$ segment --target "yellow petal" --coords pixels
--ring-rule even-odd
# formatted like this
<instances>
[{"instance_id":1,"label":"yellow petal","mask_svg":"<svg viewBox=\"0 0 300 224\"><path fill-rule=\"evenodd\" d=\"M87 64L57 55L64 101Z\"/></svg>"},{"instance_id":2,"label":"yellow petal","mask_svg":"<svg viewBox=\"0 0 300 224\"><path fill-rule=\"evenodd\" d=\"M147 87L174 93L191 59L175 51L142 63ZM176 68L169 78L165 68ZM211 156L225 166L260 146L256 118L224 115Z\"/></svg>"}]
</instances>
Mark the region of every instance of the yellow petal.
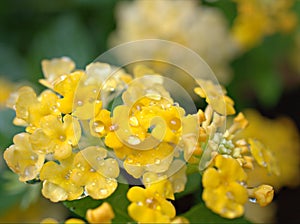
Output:
<instances>
[{"instance_id":1,"label":"yellow petal","mask_svg":"<svg viewBox=\"0 0 300 224\"><path fill-rule=\"evenodd\" d=\"M202 180L203 186L206 188L215 188L219 186L221 184L220 175L216 169L212 168L209 168L204 171L204 172Z\"/></svg>"},{"instance_id":2,"label":"yellow petal","mask_svg":"<svg viewBox=\"0 0 300 224\"><path fill-rule=\"evenodd\" d=\"M115 216L112 208L109 203L105 202L104 201L101 205L94 209L88 209L86 214L86 218L89 223L111 223L111 221Z\"/></svg>"}]
</instances>

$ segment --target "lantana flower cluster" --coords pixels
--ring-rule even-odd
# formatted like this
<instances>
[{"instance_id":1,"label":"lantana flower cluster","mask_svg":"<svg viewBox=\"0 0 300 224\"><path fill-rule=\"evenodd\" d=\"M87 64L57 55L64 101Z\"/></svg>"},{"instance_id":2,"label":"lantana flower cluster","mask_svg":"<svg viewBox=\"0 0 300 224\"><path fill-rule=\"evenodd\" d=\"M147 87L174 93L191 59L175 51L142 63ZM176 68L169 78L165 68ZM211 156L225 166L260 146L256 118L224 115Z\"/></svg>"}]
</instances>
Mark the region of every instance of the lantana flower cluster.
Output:
<instances>
[{"instance_id":1,"label":"lantana flower cluster","mask_svg":"<svg viewBox=\"0 0 300 224\"><path fill-rule=\"evenodd\" d=\"M175 199L175 194L184 191L187 180L187 168L191 166L198 167L198 172L202 174L203 193L202 197L208 208L225 218L235 218L243 215L245 203L250 200L264 206L272 201L274 191L272 186L262 184L254 186L248 185L246 169L254 169L254 164L266 168L269 172L277 174L279 171L272 153L260 142L253 138L246 139L237 137L237 133L244 130L249 123L241 112L235 116L234 101L226 95L226 91L209 80L196 80L199 86L193 91L206 101L206 107L198 109L193 115L172 98L170 91L166 88L163 76L139 63L130 75L123 70L105 63L95 62L86 66L85 70L75 69L75 63L70 59L65 57L41 61L44 78L39 82L47 88L38 95L30 86L21 87L12 97L8 105L15 110L16 115L13 124L25 127L25 131L14 136L13 143L4 153L4 157L10 169L19 175L19 180L28 183L42 181L42 195L54 202L79 199L88 196L94 199L106 199L118 188L118 182L125 182L135 186L129 188L126 196L131 203L128 207L128 214L134 220L140 222L165 222L188 221L184 218L176 216L176 210L171 201ZM224 129L224 123L232 118L231 125Z\"/></svg>"}]
</instances>

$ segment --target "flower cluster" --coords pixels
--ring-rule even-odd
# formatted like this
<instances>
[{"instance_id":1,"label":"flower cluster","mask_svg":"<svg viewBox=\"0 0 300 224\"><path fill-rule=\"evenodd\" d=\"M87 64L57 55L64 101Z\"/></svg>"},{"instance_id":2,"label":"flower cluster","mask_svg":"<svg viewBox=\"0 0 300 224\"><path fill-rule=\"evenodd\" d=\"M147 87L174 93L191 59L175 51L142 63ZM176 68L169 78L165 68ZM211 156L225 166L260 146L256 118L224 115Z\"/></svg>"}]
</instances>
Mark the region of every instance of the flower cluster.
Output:
<instances>
[{"instance_id":1,"label":"flower cluster","mask_svg":"<svg viewBox=\"0 0 300 224\"><path fill-rule=\"evenodd\" d=\"M162 1L158 0L149 1L145 0L138 0L130 2L120 2L117 6L116 14L117 28L110 38L111 46L115 46L121 43L142 39L162 39L178 43L191 49L201 56L210 66L221 83L228 83L231 78L232 72L229 64L237 54L236 45L230 33L230 30L225 17L219 9L200 5L197 1L189 0L185 1L177 0L166 0ZM151 50L153 57L157 54L170 54L170 58L173 52L157 47ZM135 55L143 55L146 49L136 49ZM132 57L128 52L119 52L123 55L119 57ZM186 60L183 56L180 60Z\"/></svg>"},{"instance_id":2,"label":"flower cluster","mask_svg":"<svg viewBox=\"0 0 300 224\"><path fill-rule=\"evenodd\" d=\"M260 142L253 138L238 138L237 133L245 129L249 122L241 112L235 117L228 128L224 126L228 116L235 115L234 102L224 90L210 80L195 80L200 85L194 89L195 93L206 100L207 106L193 114L187 112L173 97L167 86L164 77L141 64L134 69L132 77L123 70L104 63L96 62L89 64L85 70L75 70L75 63L69 57L60 59L44 60L42 66L45 78L39 81L48 88L37 95L31 87L22 87L14 95L14 101L10 106L17 112L13 123L25 127L25 132L16 135L11 146L4 153L4 158L11 170L19 175L19 180L23 182L39 181L43 183L42 194L54 202L79 199L86 196L96 199L106 199L118 188L118 180L132 185L138 182L145 187L134 186L127 192L127 197L131 203L128 208L129 217L139 222L186 222L185 218L176 216L175 206L168 200L175 200L174 194L184 191L187 180L186 171L188 166L196 166L203 175L202 181L204 189L202 197L207 207L226 218L235 218L244 214L244 205L248 199L255 201L263 207L272 201L274 191L270 185L248 185L246 169L254 169L254 164L265 168L270 172L277 174L278 168L271 152ZM93 220L94 214L87 215Z\"/></svg>"},{"instance_id":3,"label":"flower cluster","mask_svg":"<svg viewBox=\"0 0 300 224\"><path fill-rule=\"evenodd\" d=\"M247 49L251 48L255 46L261 42L265 36L271 35L278 32L284 33L288 33L292 31L296 26L297 20L297 16L291 9L295 1L293 0L279 0L275 1L263 0L234 0L237 4L237 17L235 18L232 30L233 35L236 40L243 49Z\"/></svg>"}]
</instances>

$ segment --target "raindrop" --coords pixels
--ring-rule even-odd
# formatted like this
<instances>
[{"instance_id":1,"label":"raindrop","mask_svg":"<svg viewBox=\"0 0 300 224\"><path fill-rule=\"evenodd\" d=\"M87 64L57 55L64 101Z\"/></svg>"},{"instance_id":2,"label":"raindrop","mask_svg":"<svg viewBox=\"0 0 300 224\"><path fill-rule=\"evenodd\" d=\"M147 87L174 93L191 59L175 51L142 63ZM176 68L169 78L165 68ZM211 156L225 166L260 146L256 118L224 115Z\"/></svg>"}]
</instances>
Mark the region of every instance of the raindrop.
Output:
<instances>
[{"instance_id":1,"label":"raindrop","mask_svg":"<svg viewBox=\"0 0 300 224\"><path fill-rule=\"evenodd\" d=\"M158 165L161 163L161 160L157 158L154 160L154 162L157 166Z\"/></svg>"},{"instance_id":2,"label":"raindrop","mask_svg":"<svg viewBox=\"0 0 300 224\"><path fill-rule=\"evenodd\" d=\"M113 124L115 125L111 125L109 128L110 131L114 131L117 130L118 126L117 124Z\"/></svg>"},{"instance_id":3,"label":"raindrop","mask_svg":"<svg viewBox=\"0 0 300 224\"><path fill-rule=\"evenodd\" d=\"M138 119L134 116L132 117L130 117L129 120L129 124L134 127L138 126L139 124Z\"/></svg>"},{"instance_id":4,"label":"raindrop","mask_svg":"<svg viewBox=\"0 0 300 224\"><path fill-rule=\"evenodd\" d=\"M101 189L100 190L100 194L105 195L108 193L108 190L104 188L103 188Z\"/></svg>"},{"instance_id":5,"label":"raindrop","mask_svg":"<svg viewBox=\"0 0 300 224\"><path fill-rule=\"evenodd\" d=\"M82 106L83 105L83 101L79 100L78 99L77 104L78 106Z\"/></svg>"},{"instance_id":6,"label":"raindrop","mask_svg":"<svg viewBox=\"0 0 300 224\"><path fill-rule=\"evenodd\" d=\"M93 124L94 128L93 128L96 133L100 133L103 132L105 127L104 126L102 122L94 122Z\"/></svg>"},{"instance_id":7,"label":"raindrop","mask_svg":"<svg viewBox=\"0 0 300 224\"><path fill-rule=\"evenodd\" d=\"M141 143L141 140L136 136L132 135L131 134L128 138L127 142L132 145L136 145Z\"/></svg>"},{"instance_id":8,"label":"raindrop","mask_svg":"<svg viewBox=\"0 0 300 224\"><path fill-rule=\"evenodd\" d=\"M139 201L137 203L138 206L143 206L143 202Z\"/></svg>"},{"instance_id":9,"label":"raindrop","mask_svg":"<svg viewBox=\"0 0 300 224\"><path fill-rule=\"evenodd\" d=\"M172 118L169 122L169 125L172 130L178 130L180 128L181 124L181 123L180 119L179 119L175 117L176 118Z\"/></svg>"}]
</instances>

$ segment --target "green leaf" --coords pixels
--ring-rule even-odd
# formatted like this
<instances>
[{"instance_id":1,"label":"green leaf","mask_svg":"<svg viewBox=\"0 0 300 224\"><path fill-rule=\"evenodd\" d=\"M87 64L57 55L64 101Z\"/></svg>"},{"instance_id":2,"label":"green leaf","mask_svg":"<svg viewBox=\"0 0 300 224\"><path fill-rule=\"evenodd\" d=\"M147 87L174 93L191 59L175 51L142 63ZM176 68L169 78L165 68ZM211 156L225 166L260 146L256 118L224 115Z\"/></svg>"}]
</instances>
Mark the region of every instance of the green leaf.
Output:
<instances>
[{"instance_id":1,"label":"green leaf","mask_svg":"<svg viewBox=\"0 0 300 224\"><path fill-rule=\"evenodd\" d=\"M197 191L201 191L201 175L198 173L194 173L189 175L188 174L187 179L188 177L185 189L183 192L177 193L175 195L176 199L182 198L183 197L189 194L195 193Z\"/></svg>"},{"instance_id":2,"label":"green leaf","mask_svg":"<svg viewBox=\"0 0 300 224\"><path fill-rule=\"evenodd\" d=\"M181 215L187 218L190 222L191 223L219 223L226 224L224 223L246 224L250 224L251 222L242 217L241 218L231 219L222 218L222 217L214 213L210 210L202 203L197 205L192 208L187 212Z\"/></svg>"},{"instance_id":3,"label":"green leaf","mask_svg":"<svg viewBox=\"0 0 300 224\"><path fill-rule=\"evenodd\" d=\"M112 223L116 223L133 222L133 221L129 216L127 212L127 208L130 203L126 196L128 189L128 185L126 184L121 184L119 183L118 187L114 193L109 197L107 199L101 200L97 200L93 199L90 197L86 197L82 199L71 201L65 201L64 204L71 211L77 215L83 218L85 218L86 212L88 209L92 209L97 207L103 203L103 202L107 202L111 205L113 209L115 214L115 218L112 221Z\"/></svg>"}]
</instances>

